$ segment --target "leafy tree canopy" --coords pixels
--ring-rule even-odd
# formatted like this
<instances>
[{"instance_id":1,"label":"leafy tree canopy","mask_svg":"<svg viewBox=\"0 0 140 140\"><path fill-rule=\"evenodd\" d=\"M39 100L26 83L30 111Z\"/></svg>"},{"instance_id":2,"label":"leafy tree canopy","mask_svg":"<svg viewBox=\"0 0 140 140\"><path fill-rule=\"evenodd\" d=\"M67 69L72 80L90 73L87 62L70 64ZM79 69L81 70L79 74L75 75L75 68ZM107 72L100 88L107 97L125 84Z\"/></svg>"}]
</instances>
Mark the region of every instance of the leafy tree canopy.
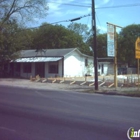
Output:
<instances>
[{"instance_id":1,"label":"leafy tree canopy","mask_svg":"<svg viewBox=\"0 0 140 140\"><path fill-rule=\"evenodd\" d=\"M18 26L18 25L15 20L12 21L7 21L5 24L4 28L1 30L0 35L0 60L4 62L5 61L12 59L13 59L18 56L16 55L12 55L16 52L22 49L25 49L27 45L30 41L28 40L30 39L29 34L26 30L26 33L23 28Z\"/></svg>"},{"instance_id":2,"label":"leafy tree canopy","mask_svg":"<svg viewBox=\"0 0 140 140\"><path fill-rule=\"evenodd\" d=\"M39 49L43 49L52 48L50 49L57 48L79 48L80 51L87 54L89 53L89 49L87 45L83 41L82 36L81 36L73 31L71 30L69 30L65 27L61 25L53 25L47 24L45 23L37 29L34 38L32 48Z\"/></svg>"},{"instance_id":3,"label":"leafy tree canopy","mask_svg":"<svg viewBox=\"0 0 140 140\"><path fill-rule=\"evenodd\" d=\"M36 17L45 16L47 12L48 8L47 5L46 0L0 0L0 58L1 62L5 61L6 60L12 59L15 57L12 54L19 50L26 48L26 47L31 45L32 39L32 31L30 30L22 30L26 28L24 27L19 26L19 22L25 23L23 22L26 21L33 20L35 16Z\"/></svg>"},{"instance_id":4,"label":"leafy tree canopy","mask_svg":"<svg viewBox=\"0 0 140 140\"><path fill-rule=\"evenodd\" d=\"M123 28L119 35L118 40L118 60L121 62L126 63L130 65L134 65L136 64L135 53L135 42L138 36L140 36L140 24L133 24L131 25L130 25L126 27Z\"/></svg>"},{"instance_id":5,"label":"leafy tree canopy","mask_svg":"<svg viewBox=\"0 0 140 140\"><path fill-rule=\"evenodd\" d=\"M86 41L87 40L90 35L91 37L91 32L92 34L91 30L89 30L88 26L86 24L76 23L77 22L69 24L67 28L70 30L71 30L78 34L82 36L84 41Z\"/></svg>"},{"instance_id":6,"label":"leafy tree canopy","mask_svg":"<svg viewBox=\"0 0 140 140\"><path fill-rule=\"evenodd\" d=\"M97 57L100 58L107 57L107 51L106 50L107 46L106 48L107 44L107 34L99 34L99 32L96 38L96 40L97 44L96 42L97 48ZM88 46L91 46L91 48L94 47L93 42L93 36L91 36L87 41Z\"/></svg>"}]
</instances>

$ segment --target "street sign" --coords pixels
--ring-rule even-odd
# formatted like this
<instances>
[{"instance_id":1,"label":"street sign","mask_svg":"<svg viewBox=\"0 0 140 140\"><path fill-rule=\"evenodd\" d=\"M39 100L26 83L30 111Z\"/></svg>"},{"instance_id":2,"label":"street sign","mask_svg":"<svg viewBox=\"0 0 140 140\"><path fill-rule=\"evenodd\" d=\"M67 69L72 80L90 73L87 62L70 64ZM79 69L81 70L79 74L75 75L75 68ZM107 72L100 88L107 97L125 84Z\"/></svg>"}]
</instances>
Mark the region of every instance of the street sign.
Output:
<instances>
[{"instance_id":1,"label":"street sign","mask_svg":"<svg viewBox=\"0 0 140 140\"><path fill-rule=\"evenodd\" d=\"M135 55L136 59L140 59L140 51L135 51Z\"/></svg>"},{"instance_id":2,"label":"street sign","mask_svg":"<svg viewBox=\"0 0 140 140\"><path fill-rule=\"evenodd\" d=\"M140 59L140 37L138 37L135 43L135 57L136 59Z\"/></svg>"}]
</instances>

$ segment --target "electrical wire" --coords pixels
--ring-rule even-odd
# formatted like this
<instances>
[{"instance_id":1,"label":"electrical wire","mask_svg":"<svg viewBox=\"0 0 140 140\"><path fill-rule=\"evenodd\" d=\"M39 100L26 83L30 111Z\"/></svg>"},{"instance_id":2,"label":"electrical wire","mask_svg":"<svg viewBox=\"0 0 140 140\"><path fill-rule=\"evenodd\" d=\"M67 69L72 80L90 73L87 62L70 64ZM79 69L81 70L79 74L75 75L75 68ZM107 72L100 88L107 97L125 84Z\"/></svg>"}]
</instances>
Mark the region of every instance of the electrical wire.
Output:
<instances>
[{"instance_id":1,"label":"electrical wire","mask_svg":"<svg viewBox=\"0 0 140 140\"><path fill-rule=\"evenodd\" d=\"M129 7L140 6L140 3L135 3L137 4L133 4L121 5L112 6L100 7L94 8L97 9L103 9L114 8L118 8ZM91 4L86 5L76 4L63 3L55 2L50 1L49 3L54 3L58 4L71 6L84 7L91 7ZM82 18L87 16L91 16L91 14L87 14L89 15L85 15L77 18L66 20L59 21L52 23L49 24L55 24L63 22L70 22L71 20L71 22ZM29 29L34 29L40 27L39 25L38 27L35 27Z\"/></svg>"},{"instance_id":2,"label":"electrical wire","mask_svg":"<svg viewBox=\"0 0 140 140\"><path fill-rule=\"evenodd\" d=\"M140 6L140 3L136 3L138 4L133 4L121 5L112 6L102 7L94 8L97 9L103 9L114 8L118 8L129 7Z\"/></svg>"},{"instance_id":3,"label":"electrical wire","mask_svg":"<svg viewBox=\"0 0 140 140\"><path fill-rule=\"evenodd\" d=\"M78 20L85 17L90 16L92 15L90 14L86 14L88 15L85 15L75 18L67 20L57 21L59 22L49 23L52 24L56 24L62 22L72 22L76 20Z\"/></svg>"},{"instance_id":4,"label":"electrical wire","mask_svg":"<svg viewBox=\"0 0 140 140\"><path fill-rule=\"evenodd\" d=\"M82 7L91 7L91 4L86 5L84 4L85 5L78 4L74 4L66 3L54 2L50 1L52 2L47 2L49 3L53 3L58 4L71 6Z\"/></svg>"},{"instance_id":5,"label":"electrical wire","mask_svg":"<svg viewBox=\"0 0 140 140\"><path fill-rule=\"evenodd\" d=\"M94 9L105 9L114 8L118 8L129 7L140 6L140 3L134 3L136 4L132 4L120 5L112 6L98 7ZM91 4L85 4L87 5L83 4L85 5L79 4L74 4L66 3L52 2L48 2L50 3L54 3L58 4L71 6L82 7L88 7L88 8L92 6Z\"/></svg>"},{"instance_id":6,"label":"electrical wire","mask_svg":"<svg viewBox=\"0 0 140 140\"><path fill-rule=\"evenodd\" d=\"M51 24L55 24L63 22L72 22L76 20L78 20L85 17L91 16L91 14L86 14L88 15L85 15L75 18L67 20L57 21L58 22L48 23ZM40 27L40 26L37 27L27 28L27 30L34 29L36 29Z\"/></svg>"},{"instance_id":7,"label":"electrical wire","mask_svg":"<svg viewBox=\"0 0 140 140\"><path fill-rule=\"evenodd\" d=\"M95 13L96 15L97 20L101 28L101 24L99 19L97 13Z\"/></svg>"}]
</instances>

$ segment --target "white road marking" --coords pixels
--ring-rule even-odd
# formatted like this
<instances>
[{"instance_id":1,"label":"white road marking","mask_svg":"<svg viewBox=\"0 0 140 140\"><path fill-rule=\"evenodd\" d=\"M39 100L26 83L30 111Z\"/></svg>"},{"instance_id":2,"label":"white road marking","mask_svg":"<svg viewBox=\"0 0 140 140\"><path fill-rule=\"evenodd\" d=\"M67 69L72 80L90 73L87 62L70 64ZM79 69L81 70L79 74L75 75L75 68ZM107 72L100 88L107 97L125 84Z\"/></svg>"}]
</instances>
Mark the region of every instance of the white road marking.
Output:
<instances>
[{"instance_id":1,"label":"white road marking","mask_svg":"<svg viewBox=\"0 0 140 140\"><path fill-rule=\"evenodd\" d=\"M0 125L0 129L12 132L13 132L13 133L17 131L15 130L4 127L1 127Z\"/></svg>"}]
</instances>

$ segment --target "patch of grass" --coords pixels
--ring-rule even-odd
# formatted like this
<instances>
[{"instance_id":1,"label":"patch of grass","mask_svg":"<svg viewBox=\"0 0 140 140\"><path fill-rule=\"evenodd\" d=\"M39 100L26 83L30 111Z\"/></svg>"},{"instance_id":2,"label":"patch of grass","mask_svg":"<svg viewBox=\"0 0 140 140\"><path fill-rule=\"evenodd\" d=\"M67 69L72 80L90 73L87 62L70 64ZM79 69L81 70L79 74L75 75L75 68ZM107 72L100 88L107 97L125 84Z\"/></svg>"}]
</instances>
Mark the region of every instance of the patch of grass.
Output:
<instances>
[{"instance_id":1,"label":"patch of grass","mask_svg":"<svg viewBox=\"0 0 140 140\"><path fill-rule=\"evenodd\" d=\"M129 91L123 91L121 94L125 96L136 97L140 97L140 91L136 90L133 90Z\"/></svg>"},{"instance_id":2,"label":"patch of grass","mask_svg":"<svg viewBox=\"0 0 140 140\"><path fill-rule=\"evenodd\" d=\"M136 90L132 90L134 91L124 91L125 94L136 94L140 96L140 91Z\"/></svg>"},{"instance_id":3,"label":"patch of grass","mask_svg":"<svg viewBox=\"0 0 140 140\"><path fill-rule=\"evenodd\" d=\"M98 94L111 95L116 95L125 96L136 97L140 97L140 91L136 90L128 91L121 91L120 93L117 91L107 91L109 90L95 91L94 89L91 89L83 91L84 92L93 94L91 93L95 94L94 93Z\"/></svg>"}]
</instances>

